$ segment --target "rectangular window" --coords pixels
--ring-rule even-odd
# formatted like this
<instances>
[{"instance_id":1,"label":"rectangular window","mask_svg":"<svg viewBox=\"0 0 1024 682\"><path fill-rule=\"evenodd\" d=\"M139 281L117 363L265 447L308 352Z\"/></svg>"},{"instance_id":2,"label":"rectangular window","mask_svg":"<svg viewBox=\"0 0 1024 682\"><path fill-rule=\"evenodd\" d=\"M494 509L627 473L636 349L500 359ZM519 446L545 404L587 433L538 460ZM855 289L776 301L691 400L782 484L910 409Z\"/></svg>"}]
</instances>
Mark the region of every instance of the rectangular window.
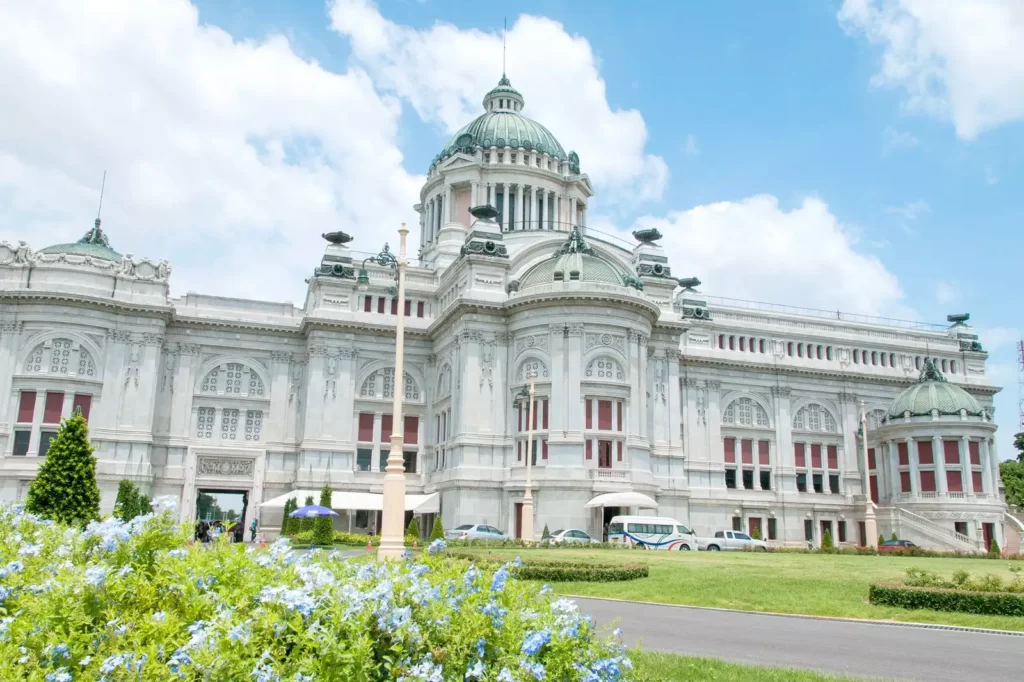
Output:
<instances>
[{"instance_id":1,"label":"rectangular window","mask_svg":"<svg viewBox=\"0 0 1024 682\"><path fill-rule=\"evenodd\" d=\"M838 469L837 445L827 445L827 456L828 468L834 470Z\"/></svg>"},{"instance_id":2,"label":"rectangular window","mask_svg":"<svg viewBox=\"0 0 1024 682\"><path fill-rule=\"evenodd\" d=\"M377 471L384 472L386 468L387 464L387 458L389 453L386 448L381 448L379 454L379 459Z\"/></svg>"},{"instance_id":3,"label":"rectangular window","mask_svg":"<svg viewBox=\"0 0 1024 682\"><path fill-rule=\"evenodd\" d=\"M968 448L971 465L980 465L980 460L979 441L968 441Z\"/></svg>"},{"instance_id":4,"label":"rectangular window","mask_svg":"<svg viewBox=\"0 0 1024 682\"><path fill-rule=\"evenodd\" d=\"M624 430L623 423L623 401L616 401L616 405L617 431L621 432Z\"/></svg>"},{"instance_id":5,"label":"rectangular window","mask_svg":"<svg viewBox=\"0 0 1024 682\"><path fill-rule=\"evenodd\" d=\"M869 470L875 470L876 468L875 452L874 448L868 448L868 466Z\"/></svg>"},{"instance_id":6,"label":"rectangular window","mask_svg":"<svg viewBox=\"0 0 1024 682\"><path fill-rule=\"evenodd\" d=\"M368 448L359 448L357 450L356 467L357 471L370 471L372 456L372 449Z\"/></svg>"},{"instance_id":7,"label":"rectangular window","mask_svg":"<svg viewBox=\"0 0 1024 682\"><path fill-rule=\"evenodd\" d=\"M763 469L760 472L760 486L762 490L771 490L771 471Z\"/></svg>"},{"instance_id":8,"label":"rectangular window","mask_svg":"<svg viewBox=\"0 0 1024 682\"><path fill-rule=\"evenodd\" d=\"M725 471L725 479L726 487L732 489L736 488L736 470L728 467Z\"/></svg>"},{"instance_id":9,"label":"rectangular window","mask_svg":"<svg viewBox=\"0 0 1024 682\"><path fill-rule=\"evenodd\" d=\"M542 409L543 414L542 421L542 430L548 430L549 426L549 417L548 413L549 405L549 400L545 398L541 401L540 401Z\"/></svg>"},{"instance_id":10,"label":"rectangular window","mask_svg":"<svg viewBox=\"0 0 1024 682\"><path fill-rule=\"evenodd\" d=\"M814 525L813 520L809 519L805 519L804 524L805 540L808 542L814 542Z\"/></svg>"},{"instance_id":11,"label":"rectangular window","mask_svg":"<svg viewBox=\"0 0 1024 682\"><path fill-rule=\"evenodd\" d=\"M43 421L44 424L56 424L60 422L62 412L64 397L64 392L47 392L46 394Z\"/></svg>"},{"instance_id":12,"label":"rectangular window","mask_svg":"<svg viewBox=\"0 0 1024 682\"><path fill-rule=\"evenodd\" d=\"M76 394L73 399L73 407L72 411L73 415L76 411L80 410L84 419L88 422L91 409L91 404L92 396L90 395Z\"/></svg>"},{"instance_id":13,"label":"rectangular window","mask_svg":"<svg viewBox=\"0 0 1024 682\"><path fill-rule=\"evenodd\" d=\"M617 461L623 461L623 441L617 441Z\"/></svg>"},{"instance_id":14,"label":"rectangular window","mask_svg":"<svg viewBox=\"0 0 1024 682\"><path fill-rule=\"evenodd\" d=\"M753 490L754 474L753 470L749 469L744 469L742 475L743 481L743 485L744 489L749 490Z\"/></svg>"},{"instance_id":15,"label":"rectangular window","mask_svg":"<svg viewBox=\"0 0 1024 682\"><path fill-rule=\"evenodd\" d=\"M403 460L405 473L416 473L417 469L417 452L414 450L405 450L403 453Z\"/></svg>"},{"instance_id":16,"label":"rectangular window","mask_svg":"<svg viewBox=\"0 0 1024 682\"><path fill-rule=\"evenodd\" d=\"M902 441L897 443L898 455L898 462L900 466L909 466L908 442Z\"/></svg>"},{"instance_id":17,"label":"rectangular window","mask_svg":"<svg viewBox=\"0 0 1024 682\"><path fill-rule=\"evenodd\" d=\"M769 540L777 540L777 533L776 518L769 517L767 521L767 535Z\"/></svg>"},{"instance_id":18,"label":"rectangular window","mask_svg":"<svg viewBox=\"0 0 1024 682\"><path fill-rule=\"evenodd\" d=\"M724 349L725 345L724 337L725 336L720 334L718 337L718 345L719 349Z\"/></svg>"},{"instance_id":19,"label":"rectangular window","mask_svg":"<svg viewBox=\"0 0 1024 682\"><path fill-rule=\"evenodd\" d=\"M735 350L735 337L730 335L729 340L729 350Z\"/></svg>"},{"instance_id":20,"label":"rectangular window","mask_svg":"<svg viewBox=\"0 0 1024 682\"><path fill-rule=\"evenodd\" d=\"M723 439L724 462L728 463L735 463L735 438L728 437Z\"/></svg>"},{"instance_id":21,"label":"rectangular window","mask_svg":"<svg viewBox=\"0 0 1024 682\"><path fill-rule=\"evenodd\" d=\"M540 422L540 416L541 406L540 402L535 399L533 407L534 407L533 416L533 429L536 431Z\"/></svg>"},{"instance_id":22,"label":"rectangular window","mask_svg":"<svg viewBox=\"0 0 1024 682\"><path fill-rule=\"evenodd\" d=\"M544 439L542 442L542 458L547 461L548 458L548 440Z\"/></svg>"},{"instance_id":23,"label":"rectangular window","mask_svg":"<svg viewBox=\"0 0 1024 682\"><path fill-rule=\"evenodd\" d=\"M961 471L957 470L946 470L947 488L948 492L963 492L962 475Z\"/></svg>"},{"instance_id":24,"label":"rectangular window","mask_svg":"<svg viewBox=\"0 0 1024 682\"><path fill-rule=\"evenodd\" d=\"M386 414L381 417L381 424L380 443L389 443L393 427L393 415Z\"/></svg>"},{"instance_id":25,"label":"rectangular window","mask_svg":"<svg viewBox=\"0 0 1024 682\"><path fill-rule=\"evenodd\" d=\"M404 443L407 445L418 445L418 416L404 416Z\"/></svg>"},{"instance_id":26,"label":"rectangular window","mask_svg":"<svg viewBox=\"0 0 1024 682\"><path fill-rule=\"evenodd\" d=\"M968 531L967 522L957 521L959 522L954 522L954 529L956 533L963 535L967 535Z\"/></svg>"},{"instance_id":27,"label":"rectangular window","mask_svg":"<svg viewBox=\"0 0 1024 682\"><path fill-rule=\"evenodd\" d=\"M608 400L598 400L598 430L611 430L612 424L612 403Z\"/></svg>"},{"instance_id":28,"label":"rectangular window","mask_svg":"<svg viewBox=\"0 0 1024 682\"><path fill-rule=\"evenodd\" d=\"M373 442L374 413L360 413L359 418L358 441L361 442Z\"/></svg>"},{"instance_id":29,"label":"rectangular window","mask_svg":"<svg viewBox=\"0 0 1024 682\"><path fill-rule=\"evenodd\" d=\"M17 423L32 423L34 418L34 413L37 393L34 391L21 391L17 421Z\"/></svg>"},{"instance_id":30,"label":"rectangular window","mask_svg":"<svg viewBox=\"0 0 1024 682\"><path fill-rule=\"evenodd\" d=\"M589 438L585 442L585 457L587 461L592 460L593 456L592 450L593 442Z\"/></svg>"},{"instance_id":31,"label":"rectangular window","mask_svg":"<svg viewBox=\"0 0 1024 682\"><path fill-rule=\"evenodd\" d=\"M979 493L988 492L983 490L983 480L981 471L971 471L973 487L975 493Z\"/></svg>"},{"instance_id":32,"label":"rectangular window","mask_svg":"<svg viewBox=\"0 0 1024 682\"><path fill-rule=\"evenodd\" d=\"M741 448L742 464L753 464L753 457L752 453L753 441L749 439L741 439Z\"/></svg>"},{"instance_id":33,"label":"rectangular window","mask_svg":"<svg viewBox=\"0 0 1024 682\"><path fill-rule=\"evenodd\" d=\"M759 463L762 466L766 466L770 464L770 448L769 441L758 441Z\"/></svg>"},{"instance_id":34,"label":"rectangular window","mask_svg":"<svg viewBox=\"0 0 1024 682\"><path fill-rule=\"evenodd\" d=\"M795 466L801 468L806 467L805 447L805 443L794 443L794 450Z\"/></svg>"},{"instance_id":35,"label":"rectangular window","mask_svg":"<svg viewBox=\"0 0 1024 682\"><path fill-rule=\"evenodd\" d=\"M943 449L946 464L960 464L959 441L955 440L943 440Z\"/></svg>"},{"instance_id":36,"label":"rectangular window","mask_svg":"<svg viewBox=\"0 0 1024 682\"><path fill-rule=\"evenodd\" d=\"M435 442L438 443L442 442L441 432L440 425L440 415L435 414Z\"/></svg>"},{"instance_id":37,"label":"rectangular window","mask_svg":"<svg viewBox=\"0 0 1024 682\"><path fill-rule=\"evenodd\" d=\"M14 431L14 439L13 456L24 456L27 454L31 437L31 431Z\"/></svg>"},{"instance_id":38,"label":"rectangular window","mask_svg":"<svg viewBox=\"0 0 1024 682\"><path fill-rule=\"evenodd\" d=\"M837 524L837 530L838 540L840 543L844 543L847 541L846 534L846 521L840 520Z\"/></svg>"},{"instance_id":39,"label":"rectangular window","mask_svg":"<svg viewBox=\"0 0 1024 682\"><path fill-rule=\"evenodd\" d=\"M900 473L900 491L903 493L908 493L912 492L911 487L911 481L910 472L906 471Z\"/></svg>"},{"instance_id":40,"label":"rectangular window","mask_svg":"<svg viewBox=\"0 0 1024 682\"><path fill-rule=\"evenodd\" d=\"M798 491L803 492L807 492L807 473L798 473L796 479Z\"/></svg>"},{"instance_id":41,"label":"rectangular window","mask_svg":"<svg viewBox=\"0 0 1024 682\"><path fill-rule=\"evenodd\" d=\"M611 442L602 440L603 441L598 441L598 464L599 468L611 468L612 466Z\"/></svg>"},{"instance_id":42,"label":"rectangular window","mask_svg":"<svg viewBox=\"0 0 1024 682\"><path fill-rule=\"evenodd\" d=\"M832 494L840 494L839 478L839 474L829 474L829 489Z\"/></svg>"},{"instance_id":43,"label":"rectangular window","mask_svg":"<svg viewBox=\"0 0 1024 682\"><path fill-rule=\"evenodd\" d=\"M391 301L390 311L391 315L398 315L398 302L397 298L392 298Z\"/></svg>"},{"instance_id":44,"label":"rectangular window","mask_svg":"<svg viewBox=\"0 0 1024 682\"><path fill-rule=\"evenodd\" d=\"M403 313L405 317L411 317L412 313L412 301L407 299L404 303L404 313Z\"/></svg>"},{"instance_id":45,"label":"rectangular window","mask_svg":"<svg viewBox=\"0 0 1024 682\"><path fill-rule=\"evenodd\" d=\"M733 531L738 532L742 532L742 518L735 515L732 519L732 527Z\"/></svg>"},{"instance_id":46,"label":"rectangular window","mask_svg":"<svg viewBox=\"0 0 1024 682\"><path fill-rule=\"evenodd\" d=\"M523 462L523 441L517 441L517 462Z\"/></svg>"},{"instance_id":47,"label":"rectangular window","mask_svg":"<svg viewBox=\"0 0 1024 682\"><path fill-rule=\"evenodd\" d=\"M419 319L424 317L424 301L417 301L417 310L416 315Z\"/></svg>"},{"instance_id":48,"label":"rectangular window","mask_svg":"<svg viewBox=\"0 0 1024 682\"><path fill-rule=\"evenodd\" d=\"M364 296L364 306L363 310L368 313L372 311L372 297L368 296Z\"/></svg>"},{"instance_id":49,"label":"rectangular window","mask_svg":"<svg viewBox=\"0 0 1024 682\"><path fill-rule=\"evenodd\" d=\"M378 297L377 313L382 314L385 312L385 297Z\"/></svg>"},{"instance_id":50,"label":"rectangular window","mask_svg":"<svg viewBox=\"0 0 1024 682\"><path fill-rule=\"evenodd\" d=\"M932 446L932 442L929 440L916 440L919 465L932 465L934 461Z\"/></svg>"},{"instance_id":51,"label":"rectangular window","mask_svg":"<svg viewBox=\"0 0 1024 682\"><path fill-rule=\"evenodd\" d=\"M592 399L586 399L585 402L585 428L589 430L593 428L592 407Z\"/></svg>"},{"instance_id":52,"label":"rectangular window","mask_svg":"<svg viewBox=\"0 0 1024 682\"><path fill-rule=\"evenodd\" d=\"M813 488L814 492L820 494L824 492L823 474L819 473L814 473L812 476L812 480Z\"/></svg>"},{"instance_id":53,"label":"rectangular window","mask_svg":"<svg viewBox=\"0 0 1024 682\"><path fill-rule=\"evenodd\" d=\"M52 442L57 437L57 433L52 431L44 431L40 433L39 456L45 457Z\"/></svg>"},{"instance_id":54,"label":"rectangular window","mask_svg":"<svg viewBox=\"0 0 1024 682\"><path fill-rule=\"evenodd\" d=\"M821 444L811 444L811 468L818 469L822 468L822 461Z\"/></svg>"},{"instance_id":55,"label":"rectangular window","mask_svg":"<svg viewBox=\"0 0 1024 682\"><path fill-rule=\"evenodd\" d=\"M876 504L880 503L879 502L878 477L873 475L874 476L870 476L870 492L872 501Z\"/></svg>"},{"instance_id":56,"label":"rectangular window","mask_svg":"<svg viewBox=\"0 0 1024 682\"><path fill-rule=\"evenodd\" d=\"M936 488L935 473L934 471L930 471L920 470L920 478L921 492L935 492Z\"/></svg>"}]
</instances>

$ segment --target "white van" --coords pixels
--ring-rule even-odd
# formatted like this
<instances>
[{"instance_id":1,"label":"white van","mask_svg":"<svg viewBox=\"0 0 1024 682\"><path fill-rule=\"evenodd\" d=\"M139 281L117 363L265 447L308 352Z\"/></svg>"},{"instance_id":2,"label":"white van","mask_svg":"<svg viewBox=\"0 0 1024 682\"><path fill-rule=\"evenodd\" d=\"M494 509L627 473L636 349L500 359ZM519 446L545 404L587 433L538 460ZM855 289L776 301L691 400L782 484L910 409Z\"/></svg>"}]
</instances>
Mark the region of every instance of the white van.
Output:
<instances>
[{"instance_id":1,"label":"white van","mask_svg":"<svg viewBox=\"0 0 1024 682\"><path fill-rule=\"evenodd\" d=\"M647 516L614 516L608 526L608 542L636 545L649 549L662 550L696 551L698 547L697 538L691 529L671 518Z\"/></svg>"}]
</instances>

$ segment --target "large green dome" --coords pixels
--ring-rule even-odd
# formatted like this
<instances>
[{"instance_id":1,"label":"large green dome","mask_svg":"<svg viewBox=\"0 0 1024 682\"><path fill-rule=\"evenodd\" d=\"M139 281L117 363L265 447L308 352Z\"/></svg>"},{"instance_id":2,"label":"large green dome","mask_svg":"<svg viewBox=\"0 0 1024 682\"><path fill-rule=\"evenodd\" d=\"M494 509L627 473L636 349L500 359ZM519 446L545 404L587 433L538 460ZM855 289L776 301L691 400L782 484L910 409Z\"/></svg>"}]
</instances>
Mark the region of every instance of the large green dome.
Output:
<instances>
[{"instance_id":1,"label":"large green dome","mask_svg":"<svg viewBox=\"0 0 1024 682\"><path fill-rule=\"evenodd\" d=\"M542 125L522 115L521 111L524 105L524 99L504 75L498 85L484 97L485 113L455 133L442 150L434 159L431 165L458 152L473 153L477 148L504 147L518 148L545 153L562 161L570 159L554 135Z\"/></svg>"},{"instance_id":2,"label":"large green dome","mask_svg":"<svg viewBox=\"0 0 1024 682\"><path fill-rule=\"evenodd\" d=\"M74 243L52 245L41 249L36 253L43 254L62 254L86 256L96 259L112 261L118 261L122 260L122 255L111 248L108 240L100 227L100 221L97 217L94 227L87 232L81 239Z\"/></svg>"},{"instance_id":3,"label":"large green dome","mask_svg":"<svg viewBox=\"0 0 1024 682\"><path fill-rule=\"evenodd\" d=\"M930 416L935 410L941 415L960 415L963 410L970 416L983 416L984 409L975 398L958 386L948 383L931 360L927 360L922 372L920 381L902 392L891 404L888 410L888 419L902 418L907 412L912 416Z\"/></svg>"}]
</instances>

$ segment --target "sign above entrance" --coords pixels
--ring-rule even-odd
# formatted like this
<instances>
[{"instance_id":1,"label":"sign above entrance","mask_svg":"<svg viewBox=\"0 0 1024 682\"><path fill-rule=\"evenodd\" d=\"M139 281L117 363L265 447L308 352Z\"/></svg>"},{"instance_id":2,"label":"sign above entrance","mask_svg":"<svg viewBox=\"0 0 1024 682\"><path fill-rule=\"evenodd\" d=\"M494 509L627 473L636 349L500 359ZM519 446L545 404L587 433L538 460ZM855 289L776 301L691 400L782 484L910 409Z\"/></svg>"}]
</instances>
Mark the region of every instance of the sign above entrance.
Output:
<instances>
[{"instance_id":1,"label":"sign above entrance","mask_svg":"<svg viewBox=\"0 0 1024 682\"><path fill-rule=\"evenodd\" d=\"M242 476L251 478L254 473L254 459L199 457L197 463L197 475L232 476Z\"/></svg>"}]
</instances>

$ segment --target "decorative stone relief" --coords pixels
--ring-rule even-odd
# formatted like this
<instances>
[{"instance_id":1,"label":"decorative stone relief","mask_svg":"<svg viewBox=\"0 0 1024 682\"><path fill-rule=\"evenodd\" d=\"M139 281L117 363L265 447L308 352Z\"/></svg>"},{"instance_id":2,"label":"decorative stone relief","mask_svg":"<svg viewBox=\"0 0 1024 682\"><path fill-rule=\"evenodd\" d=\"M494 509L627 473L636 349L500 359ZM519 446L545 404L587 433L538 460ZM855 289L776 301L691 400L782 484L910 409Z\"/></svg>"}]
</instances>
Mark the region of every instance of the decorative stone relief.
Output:
<instances>
[{"instance_id":1,"label":"decorative stone relief","mask_svg":"<svg viewBox=\"0 0 1024 682\"><path fill-rule=\"evenodd\" d=\"M199 457L197 461L197 475L206 476L238 476L253 477L256 462L252 459Z\"/></svg>"},{"instance_id":2,"label":"decorative stone relief","mask_svg":"<svg viewBox=\"0 0 1024 682\"><path fill-rule=\"evenodd\" d=\"M566 326L567 331L569 336L573 337L578 336L582 336L584 324L580 323L568 323Z\"/></svg>"},{"instance_id":3,"label":"decorative stone relief","mask_svg":"<svg viewBox=\"0 0 1024 682\"><path fill-rule=\"evenodd\" d=\"M193 344L183 343L179 345L178 351L181 356L195 356L200 355L201 349L200 344Z\"/></svg>"},{"instance_id":4,"label":"decorative stone relief","mask_svg":"<svg viewBox=\"0 0 1024 682\"><path fill-rule=\"evenodd\" d=\"M284 351L271 351L270 355L272 362L290 362L291 356L290 352Z\"/></svg>"},{"instance_id":5,"label":"decorative stone relief","mask_svg":"<svg viewBox=\"0 0 1024 682\"><path fill-rule=\"evenodd\" d=\"M771 388L771 392L772 396L783 398L789 398L791 395L791 388L782 386L775 386Z\"/></svg>"},{"instance_id":6,"label":"decorative stone relief","mask_svg":"<svg viewBox=\"0 0 1024 682\"><path fill-rule=\"evenodd\" d=\"M305 362L297 361L292 364L290 371L289 390L289 404L293 401L300 390L304 372Z\"/></svg>"},{"instance_id":7,"label":"decorative stone relief","mask_svg":"<svg viewBox=\"0 0 1024 682\"><path fill-rule=\"evenodd\" d=\"M134 384L137 388L139 381L139 376L141 360L141 349L139 345L131 344L128 350L128 362L125 371L125 386L128 386L130 382L134 382Z\"/></svg>"},{"instance_id":8,"label":"decorative stone relief","mask_svg":"<svg viewBox=\"0 0 1024 682\"><path fill-rule=\"evenodd\" d=\"M709 400L708 397L708 386L709 382L705 382L704 386L697 386L696 390L695 399L698 424L707 425L707 409Z\"/></svg>"},{"instance_id":9,"label":"decorative stone relief","mask_svg":"<svg viewBox=\"0 0 1024 682\"><path fill-rule=\"evenodd\" d=\"M495 344L494 340L481 340L480 368L480 386L482 387L486 379L489 388L493 388L493 359Z\"/></svg>"},{"instance_id":10,"label":"decorative stone relief","mask_svg":"<svg viewBox=\"0 0 1024 682\"><path fill-rule=\"evenodd\" d=\"M122 343L126 344L131 343L132 337L131 332L120 330L107 330L107 339L114 343Z\"/></svg>"},{"instance_id":11,"label":"decorative stone relief","mask_svg":"<svg viewBox=\"0 0 1024 682\"><path fill-rule=\"evenodd\" d=\"M836 354L841 366L847 366L851 364L851 354L850 349L846 348L838 348Z\"/></svg>"},{"instance_id":12,"label":"decorative stone relief","mask_svg":"<svg viewBox=\"0 0 1024 682\"><path fill-rule=\"evenodd\" d=\"M23 327L23 322L19 320L20 321L6 321L0 322L0 334L9 333L17 334L21 332Z\"/></svg>"},{"instance_id":13,"label":"decorative stone relief","mask_svg":"<svg viewBox=\"0 0 1024 682\"><path fill-rule=\"evenodd\" d=\"M785 356L785 342L774 338L771 342L771 352L776 358L781 359Z\"/></svg>"},{"instance_id":14,"label":"decorative stone relief","mask_svg":"<svg viewBox=\"0 0 1024 682\"><path fill-rule=\"evenodd\" d=\"M655 397L660 399L662 402L666 402L666 387L667 371L666 362L660 358L654 360L654 383Z\"/></svg>"},{"instance_id":15,"label":"decorative stone relief","mask_svg":"<svg viewBox=\"0 0 1024 682\"><path fill-rule=\"evenodd\" d=\"M174 393L174 381L179 362L178 348L165 347L163 350L163 368L161 376L160 389L161 392L168 391Z\"/></svg>"},{"instance_id":16,"label":"decorative stone relief","mask_svg":"<svg viewBox=\"0 0 1024 682\"><path fill-rule=\"evenodd\" d=\"M623 336L607 333L587 333L585 336L584 350L588 351L595 347L602 346L610 347L614 348L620 352L624 352L624 348L625 340Z\"/></svg>"},{"instance_id":17,"label":"decorative stone relief","mask_svg":"<svg viewBox=\"0 0 1024 682\"><path fill-rule=\"evenodd\" d=\"M329 394L332 399L336 399L337 395L337 384L338 358L335 356L328 356L326 360L324 369L325 381L324 395L325 399Z\"/></svg>"},{"instance_id":18,"label":"decorative stone relief","mask_svg":"<svg viewBox=\"0 0 1024 682\"><path fill-rule=\"evenodd\" d=\"M517 337L515 343L516 354L517 356L526 350L536 348L547 352L549 344L549 339L548 335L538 334L536 335L525 335ZM562 331L561 326L558 331Z\"/></svg>"},{"instance_id":19,"label":"decorative stone relief","mask_svg":"<svg viewBox=\"0 0 1024 682\"><path fill-rule=\"evenodd\" d=\"M309 358L316 357L326 357L328 350L326 345L312 345L307 348L307 354Z\"/></svg>"},{"instance_id":20,"label":"decorative stone relief","mask_svg":"<svg viewBox=\"0 0 1024 682\"><path fill-rule=\"evenodd\" d=\"M151 346L162 346L163 342L163 336L158 334L150 333L142 333L142 345Z\"/></svg>"}]
</instances>

